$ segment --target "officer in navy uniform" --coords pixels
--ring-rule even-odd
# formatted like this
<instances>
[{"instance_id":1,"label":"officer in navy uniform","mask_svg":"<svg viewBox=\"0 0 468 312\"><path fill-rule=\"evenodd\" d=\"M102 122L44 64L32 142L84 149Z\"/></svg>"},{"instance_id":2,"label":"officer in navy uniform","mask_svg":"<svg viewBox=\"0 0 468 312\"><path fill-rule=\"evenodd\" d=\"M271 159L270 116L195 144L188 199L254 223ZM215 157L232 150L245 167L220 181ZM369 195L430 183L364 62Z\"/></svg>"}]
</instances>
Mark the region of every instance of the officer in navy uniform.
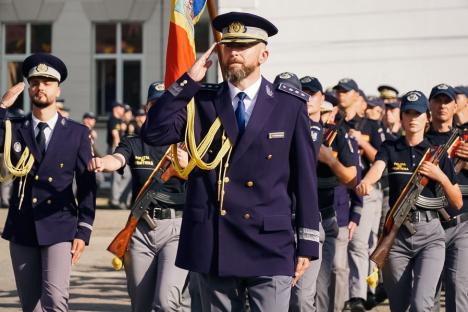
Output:
<instances>
[{"instance_id":1,"label":"officer in navy uniform","mask_svg":"<svg viewBox=\"0 0 468 312\"><path fill-rule=\"evenodd\" d=\"M391 311L430 311L434 305L434 298L439 277L442 271L445 255L445 235L436 209L442 208L446 198L453 209L460 209L463 203L461 194L453 168L451 160L445 155L437 165L424 160L418 170L420 174L428 177L429 181L416 200L408 216L408 226L401 226L389 253L388 259L382 270L384 287L387 292ZM395 141L386 141L381 147L371 168L356 189L360 195L367 195L375 182L379 180L385 167L389 170L390 196L389 200L390 206L394 205L412 174L422 160L425 153L431 146L424 134L429 117L428 100L421 91L412 91L403 96L401 107L402 115L402 125L406 135ZM439 185L442 189L442 195L439 189Z\"/></svg>"},{"instance_id":2,"label":"officer in navy uniform","mask_svg":"<svg viewBox=\"0 0 468 312\"><path fill-rule=\"evenodd\" d=\"M197 143L205 136L218 116L222 126L214 136L213 143L203 159L207 164L214 161L222 143L227 149L222 165L210 170L203 170L198 167L191 172L187 185L187 196L176 263L180 267L199 273L204 311L242 311L246 290L252 311L288 311L291 288L307 268L311 259L317 259L319 252L319 216L317 204L316 165L315 150L310 136L305 101L309 96L282 83L276 87L260 75L260 65L267 61L269 52L266 48L268 37L277 33L277 28L266 19L249 13L232 12L220 15L213 20L213 27L222 33L220 62L225 71L226 81L214 88L203 88L200 83L211 63L209 57L217 45L212 46L199 60L166 91L157 104L150 109L142 132L145 140L150 144L161 145L178 142L184 138L187 121L187 103L195 96L195 126L186 133L195 136ZM292 194L296 195L294 228L292 222ZM197 160L200 167L207 168Z\"/></svg>"},{"instance_id":3,"label":"officer in navy uniform","mask_svg":"<svg viewBox=\"0 0 468 312\"><path fill-rule=\"evenodd\" d=\"M348 245L350 274L349 294L350 300L350 306L353 311L365 311L364 303L367 297L367 287L366 278L369 272L369 248L373 240L376 240L377 232L373 230L380 221L382 202L382 193L379 182L372 190L372 194L363 199L363 209L361 215L360 224ZM355 107L363 101L359 97L359 89L357 84L353 79L345 78L340 80L334 88L336 92L340 108L344 114L345 121L343 123L350 136L357 140L360 150L360 164L363 176L365 175L370 165L374 160L377 150L385 139L382 127L377 121L364 118L358 116L357 111L361 107Z\"/></svg>"},{"instance_id":4,"label":"officer in navy uniform","mask_svg":"<svg viewBox=\"0 0 468 312\"><path fill-rule=\"evenodd\" d=\"M85 247L89 243L95 212L96 183L95 174L86 170L86 166L91 157L91 144L88 127L61 116L58 112L55 101L60 94L60 84L67 78L67 70L65 64L55 56L48 54L33 54L23 61L23 74L30 84L28 90L32 105L32 113L24 117L5 119L6 109L12 105L17 97L24 90L24 83L19 83L5 93L0 106L0 118L3 124L0 134L0 140L6 144L11 142L11 146L4 146L10 153L11 164L9 171L16 177L8 215L2 237L10 241L10 253L19 297L24 311L68 311L69 285L72 264L77 263ZM32 165L17 163L27 148L34 160ZM72 189L74 178L77 186L76 199Z\"/></svg>"},{"instance_id":5,"label":"officer in navy uniform","mask_svg":"<svg viewBox=\"0 0 468 312\"><path fill-rule=\"evenodd\" d=\"M157 175L160 186L154 188L154 199L157 203L149 207L148 214L152 221L141 218L133 235L127 252L124 259L124 264L127 280L127 285L133 311L180 311L184 308L188 308L190 304L188 297L183 295L188 272L175 266L175 259L179 238L183 208L185 201L185 181L177 177L173 177L164 183ZM98 158L93 158L88 165L89 171L106 172L121 170L126 166L130 167L132 175L133 204L136 197L156 166L164 156L170 146L151 146L143 142L142 138L138 136L125 136L120 142L113 154ZM149 85L147 108L156 104L157 100L164 92L164 83L156 82ZM180 150L180 158L187 158L187 152Z\"/></svg>"},{"instance_id":6,"label":"officer in navy uniform","mask_svg":"<svg viewBox=\"0 0 468 312\"><path fill-rule=\"evenodd\" d=\"M468 159L468 144L463 144L457 149L456 170L457 178L463 197L463 207L459 211L448 206L444 208L449 215L449 219L442 218L441 222L445 230L445 243L446 247L444 268L439 285L436 306L438 306L441 287L443 282L445 289L445 303L447 311L468 311L468 268L465 264L468 259L468 215L468 172L466 168L464 159ZM450 136L453 124L453 119L454 115L457 110L456 93L455 89L451 86L446 84L440 84L433 87L429 99L432 118L431 126L426 135L430 143L437 146L445 144ZM461 126L463 131L466 126Z\"/></svg>"}]
</instances>

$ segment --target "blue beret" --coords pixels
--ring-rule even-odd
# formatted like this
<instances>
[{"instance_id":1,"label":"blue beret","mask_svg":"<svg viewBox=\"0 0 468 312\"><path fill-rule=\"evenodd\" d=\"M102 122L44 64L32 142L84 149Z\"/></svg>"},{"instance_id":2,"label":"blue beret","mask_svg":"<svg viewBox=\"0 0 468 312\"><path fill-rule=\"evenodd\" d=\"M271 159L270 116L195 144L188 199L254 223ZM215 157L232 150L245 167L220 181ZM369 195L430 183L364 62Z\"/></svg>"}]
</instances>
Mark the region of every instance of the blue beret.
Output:
<instances>
[{"instance_id":1,"label":"blue beret","mask_svg":"<svg viewBox=\"0 0 468 312\"><path fill-rule=\"evenodd\" d=\"M309 76L305 76L300 79L302 90L308 90L312 92L313 93L319 92L323 93L323 88L320 82L317 78Z\"/></svg>"},{"instance_id":2,"label":"blue beret","mask_svg":"<svg viewBox=\"0 0 468 312\"><path fill-rule=\"evenodd\" d=\"M420 91L411 91L407 93L402 97L401 106L401 111L404 112L412 109L421 113L427 112L429 108L428 107L428 101L425 95Z\"/></svg>"},{"instance_id":3,"label":"blue beret","mask_svg":"<svg viewBox=\"0 0 468 312\"><path fill-rule=\"evenodd\" d=\"M264 18L250 13L236 12L231 12L222 14L215 17L212 23L214 28L223 34L220 43L234 42L235 43L246 43L262 41L267 43L269 37L277 34L278 30L271 22Z\"/></svg>"},{"instance_id":4,"label":"blue beret","mask_svg":"<svg viewBox=\"0 0 468 312\"><path fill-rule=\"evenodd\" d=\"M454 88L452 86L445 84L442 83L433 87L430 94L429 99L432 99L437 96L443 94L447 96L453 100L456 100L456 92Z\"/></svg>"},{"instance_id":5,"label":"blue beret","mask_svg":"<svg viewBox=\"0 0 468 312\"><path fill-rule=\"evenodd\" d=\"M27 79L34 77L46 77L54 79L62 83L67 77L68 73L65 63L57 57L50 54L42 53L37 53L29 56L23 61L22 72L23 76Z\"/></svg>"},{"instance_id":6,"label":"blue beret","mask_svg":"<svg viewBox=\"0 0 468 312\"><path fill-rule=\"evenodd\" d=\"M164 94L165 88L164 83L161 81L157 81L150 84L148 91L147 101L150 101L155 100L162 96L163 92Z\"/></svg>"},{"instance_id":7,"label":"blue beret","mask_svg":"<svg viewBox=\"0 0 468 312\"><path fill-rule=\"evenodd\" d=\"M273 83L276 85L279 85L280 83L284 83L295 88L300 90L301 88L301 84L298 77L293 73L288 72L284 72L282 73L277 75Z\"/></svg>"}]
</instances>

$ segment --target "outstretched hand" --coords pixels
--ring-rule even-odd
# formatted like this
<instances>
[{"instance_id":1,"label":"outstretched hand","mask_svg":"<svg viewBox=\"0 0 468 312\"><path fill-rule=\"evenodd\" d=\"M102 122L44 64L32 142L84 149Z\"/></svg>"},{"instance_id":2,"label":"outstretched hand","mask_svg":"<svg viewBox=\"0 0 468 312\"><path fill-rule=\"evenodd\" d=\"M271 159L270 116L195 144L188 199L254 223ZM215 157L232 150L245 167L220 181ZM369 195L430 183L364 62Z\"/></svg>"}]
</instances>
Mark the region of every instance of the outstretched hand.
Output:
<instances>
[{"instance_id":1,"label":"outstretched hand","mask_svg":"<svg viewBox=\"0 0 468 312\"><path fill-rule=\"evenodd\" d=\"M188 74L194 81L199 82L204 78L206 74L208 69L210 68L213 63L213 61L209 59L214 50L218 43L214 43L200 58L196 61L188 71Z\"/></svg>"},{"instance_id":2,"label":"outstretched hand","mask_svg":"<svg viewBox=\"0 0 468 312\"><path fill-rule=\"evenodd\" d=\"M17 98L23 91L25 86L24 82L20 82L9 89L2 97L0 103L0 107L7 109L13 105Z\"/></svg>"}]
</instances>

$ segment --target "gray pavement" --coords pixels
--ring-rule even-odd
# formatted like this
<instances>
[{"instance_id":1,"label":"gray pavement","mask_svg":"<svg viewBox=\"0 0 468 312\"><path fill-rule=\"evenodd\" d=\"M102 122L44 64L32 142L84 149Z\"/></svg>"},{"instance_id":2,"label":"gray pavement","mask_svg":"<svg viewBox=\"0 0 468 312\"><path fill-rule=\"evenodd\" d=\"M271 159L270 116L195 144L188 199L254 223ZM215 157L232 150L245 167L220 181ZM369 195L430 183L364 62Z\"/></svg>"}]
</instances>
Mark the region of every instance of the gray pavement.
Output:
<instances>
[{"instance_id":1,"label":"gray pavement","mask_svg":"<svg viewBox=\"0 0 468 312\"><path fill-rule=\"evenodd\" d=\"M79 263L73 267L70 296L70 311L101 311L126 312L130 311L130 304L126 289L125 275L123 271L115 271L111 266L112 255L106 249L116 233L123 227L128 217L128 211L116 210L98 209L96 215L93 234L90 244L86 249ZM14 279L11 266L7 241L0 239L0 312L20 311L20 307L17 297ZM0 232L2 231L6 216L7 209L0 209ZM387 303L371 310L377 312L385 312L389 311Z\"/></svg>"}]
</instances>

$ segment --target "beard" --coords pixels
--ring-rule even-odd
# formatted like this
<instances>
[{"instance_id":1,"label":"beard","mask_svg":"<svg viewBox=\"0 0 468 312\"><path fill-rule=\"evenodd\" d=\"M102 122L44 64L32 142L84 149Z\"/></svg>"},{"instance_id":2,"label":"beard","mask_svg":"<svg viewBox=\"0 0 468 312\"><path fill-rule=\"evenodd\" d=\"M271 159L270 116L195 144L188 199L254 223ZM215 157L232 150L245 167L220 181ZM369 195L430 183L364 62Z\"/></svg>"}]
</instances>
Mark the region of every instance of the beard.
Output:
<instances>
[{"instance_id":1,"label":"beard","mask_svg":"<svg viewBox=\"0 0 468 312\"><path fill-rule=\"evenodd\" d=\"M229 64L225 66L224 65L224 70L226 77L226 79L230 82L234 84L239 82L246 78L247 77L254 71L256 67L254 66L247 66L243 64L242 64L241 68L237 68L229 69Z\"/></svg>"},{"instance_id":2,"label":"beard","mask_svg":"<svg viewBox=\"0 0 468 312\"><path fill-rule=\"evenodd\" d=\"M36 96L31 97L31 103L38 108L45 108L53 104L54 102L46 95L44 95L40 97L38 95L34 95Z\"/></svg>"}]
</instances>

